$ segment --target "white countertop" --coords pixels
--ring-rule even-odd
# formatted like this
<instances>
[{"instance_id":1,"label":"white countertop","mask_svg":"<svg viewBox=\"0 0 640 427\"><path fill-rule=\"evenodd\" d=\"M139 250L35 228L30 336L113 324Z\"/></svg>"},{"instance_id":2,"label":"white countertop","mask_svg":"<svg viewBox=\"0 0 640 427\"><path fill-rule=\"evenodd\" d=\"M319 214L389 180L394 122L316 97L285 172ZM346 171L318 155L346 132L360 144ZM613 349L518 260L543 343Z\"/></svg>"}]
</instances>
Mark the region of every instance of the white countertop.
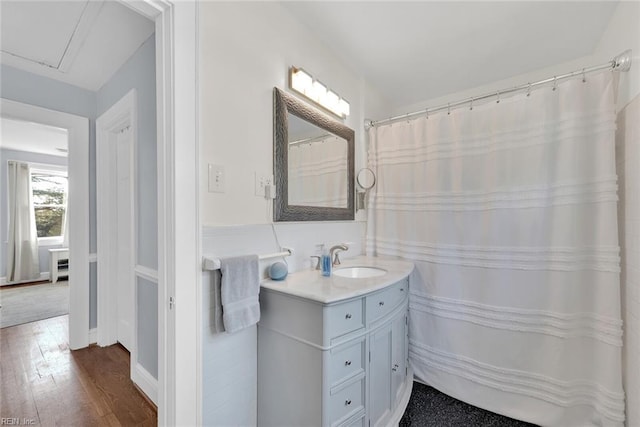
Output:
<instances>
[{"instance_id":1,"label":"white countertop","mask_svg":"<svg viewBox=\"0 0 640 427\"><path fill-rule=\"evenodd\" d=\"M392 258L360 256L343 260L341 265L333 269L348 267L375 267L387 270L386 274L377 277L363 278L350 278L340 277L333 274L329 277L322 276L320 270L306 270L289 274L285 280L278 281L267 279L261 282L262 288L312 300L322 303L333 303L366 294L389 286L408 276L414 268L414 263Z\"/></svg>"}]
</instances>

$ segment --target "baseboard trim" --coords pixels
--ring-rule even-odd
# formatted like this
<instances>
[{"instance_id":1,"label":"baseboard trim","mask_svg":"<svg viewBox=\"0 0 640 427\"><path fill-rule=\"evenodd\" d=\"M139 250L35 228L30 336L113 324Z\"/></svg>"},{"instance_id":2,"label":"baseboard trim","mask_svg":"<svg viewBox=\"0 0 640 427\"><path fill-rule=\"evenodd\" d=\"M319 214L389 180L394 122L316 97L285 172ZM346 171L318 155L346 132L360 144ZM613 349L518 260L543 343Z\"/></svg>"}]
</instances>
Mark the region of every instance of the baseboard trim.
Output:
<instances>
[{"instance_id":1,"label":"baseboard trim","mask_svg":"<svg viewBox=\"0 0 640 427\"><path fill-rule=\"evenodd\" d=\"M89 344L96 344L97 342L97 328L94 328L89 330Z\"/></svg>"},{"instance_id":2,"label":"baseboard trim","mask_svg":"<svg viewBox=\"0 0 640 427\"><path fill-rule=\"evenodd\" d=\"M6 280L6 276L2 277L0 277L0 286L21 284L34 282L47 281L50 279L50 273L48 272L41 272L38 279L27 280L16 282L12 282L8 283Z\"/></svg>"},{"instance_id":3,"label":"baseboard trim","mask_svg":"<svg viewBox=\"0 0 640 427\"><path fill-rule=\"evenodd\" d=\"M143 366L136 362L135 368L132 372L132 380L138 387L146 397L150 400L157 406L158 394L158 382Z\"/></svg>"}]
</instances>

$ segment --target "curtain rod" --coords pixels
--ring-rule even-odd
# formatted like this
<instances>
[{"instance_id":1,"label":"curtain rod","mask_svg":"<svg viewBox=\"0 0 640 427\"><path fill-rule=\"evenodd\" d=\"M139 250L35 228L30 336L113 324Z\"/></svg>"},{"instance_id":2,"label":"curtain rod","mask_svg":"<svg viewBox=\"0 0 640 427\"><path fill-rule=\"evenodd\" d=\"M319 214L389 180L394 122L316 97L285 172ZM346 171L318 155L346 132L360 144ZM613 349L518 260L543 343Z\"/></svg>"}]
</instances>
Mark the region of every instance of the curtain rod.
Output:
<instances>
[{"instance_id":1,"label":"curtain rod","mask_svg":"<svg viewBox=\"0 0 640 427\"><path fill-rule=\"evenodd\" d=\"M310 143L323 140L324 139L332 135L331 133L327 133L316 137L311 137L298 140L290 142L289 144L290 146L303 144L306 143Z\"/></svg>"},{"instance_id":2,"label":"curtain rod","mask_svg":"<svg viewBox=\"0 0 640 427\"><path fill-rule=\"evenodd\" d=\"M527 90L528 92L532 89L536 87L551 83L557 84L558 81L602 70L610 69L613 71L628 71L631 66L631 50L626 50L607 63L579 70L538 81L537 82L524 84L510 88L495 91L478 96L468 98L434 107L430 107L425 109L388 118L374 121L372 120L365 120L365 129L367 130L373 127L402 120L408 120L432 113L447 110L468 104L472 107L474 102L483 100L495 97L499 101L501 95Z\"/></svg>"}]
</instances>

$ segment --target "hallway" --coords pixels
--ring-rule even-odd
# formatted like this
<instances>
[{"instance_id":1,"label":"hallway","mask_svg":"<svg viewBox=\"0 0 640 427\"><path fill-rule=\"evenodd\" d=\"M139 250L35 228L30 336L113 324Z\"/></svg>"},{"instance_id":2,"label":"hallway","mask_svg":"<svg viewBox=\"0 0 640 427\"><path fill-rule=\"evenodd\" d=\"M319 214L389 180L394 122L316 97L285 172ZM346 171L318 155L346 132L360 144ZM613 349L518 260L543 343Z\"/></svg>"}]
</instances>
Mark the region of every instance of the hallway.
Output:
<instances>
[{"instance_id":1,"label":"hallway","mask_svg":"<svg viewBox=\"0 0 640 427\"><path fill-rule=\"evenodd\" d=\"M122 346L116 345L102 348L95 346L71 352L68 347L68 316L61 316L36 322L0 329L0 418L18 418L20 425L89 425L128 426L132 425L155 426L157 422L156 409L140 393L129 378L129 354Z\"/></svg>"}]
</instances>

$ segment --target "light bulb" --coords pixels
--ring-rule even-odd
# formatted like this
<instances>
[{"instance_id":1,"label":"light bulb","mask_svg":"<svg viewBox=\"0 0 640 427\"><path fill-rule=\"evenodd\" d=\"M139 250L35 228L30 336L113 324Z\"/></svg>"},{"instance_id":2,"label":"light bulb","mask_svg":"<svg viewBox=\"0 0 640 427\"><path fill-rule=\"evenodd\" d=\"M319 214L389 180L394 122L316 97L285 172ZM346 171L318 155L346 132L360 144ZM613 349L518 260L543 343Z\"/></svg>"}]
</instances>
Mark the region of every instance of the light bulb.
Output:
<instances>
[{"instance_id":1,"label":"light bulb","mask_svg":"<svg viewBox=\"0 0 640 427\"><path fill-rule=\"evenodd\" d=\"M303 94L305 94L309 92L312 86L312 81L313 83L312 77L303 70L294 68L292 71L292 79L291 84L293 89Z\"/></svg>"}]
</instances>

